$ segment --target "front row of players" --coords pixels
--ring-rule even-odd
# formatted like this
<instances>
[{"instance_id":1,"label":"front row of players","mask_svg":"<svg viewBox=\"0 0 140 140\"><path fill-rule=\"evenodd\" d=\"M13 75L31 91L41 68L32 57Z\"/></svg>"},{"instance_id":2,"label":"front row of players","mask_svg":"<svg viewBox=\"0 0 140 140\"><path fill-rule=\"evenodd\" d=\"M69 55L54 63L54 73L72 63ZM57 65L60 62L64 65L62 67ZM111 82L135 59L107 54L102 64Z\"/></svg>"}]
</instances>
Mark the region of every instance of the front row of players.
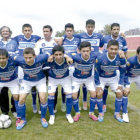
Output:
<instances>
[{"instance_id":1,"label":"front row of players","mask_svg":"<svg viewBox=\"0 0 140 140\"><path fill-rule=\"evenodd\" d=\"M47 105L50 113L49 125L53 125L55 120L54 109L54 97L56 89L58 85L62 85L63 88L66 95L66 117L69 123L77 122L80 119L79 102L77 95L81 84L85 84L87 89L90 94L90 105L89 116L92 120L102 122L104 118L104 114L102 109L103 103L102 98L104 86L106 85L110 86L111 90L116 93L115 106L115 110L114 117L120 122L129 122L127 111L128 95L130 91L129 82L128 77L133 77L133 75L130 71L126 72L126 61L124 58L120 58L118 54L119 46L118 42L115 40L110 40L107 46L107 52L102 54L93 52L91 52L91 44L88 42L82 42L79 49L81 53L77 54L70 54L64 55L64 47L56 45L53 49L51 56L44 54L36 56L34 50L31 48L26 48L24 51L23 56L11 57L9 56L7 51L3 49L0 49L0 91L4 86L8 87L13 95L17 112L16 128L19 130L23 128L27 122L26 119L26 108L25 101L28 94L34 86L38 90L41 103L40 105L41 111L41 123L43 127L49 127L46 119ZM46 100L46 78L44 73L42 69L47 66L50 66L48 81L48 103ZM139 66L140 58L139 59L140 48L137 49L136 63L135 68L133 68L133 65L131 61L128 61L128 69L138 69L140 68ZM23 80L20 86L19 86L17 78L17 70L18 66L23 67L24 76ZM95 106L97 103L99 113L98 118L94 113ZM72 106L73 106L76 113L73 119L71 115ZM121 106L123 113L123 120L120 114ZM95 72L93 77L92 71L93 67ZM73 61L74 65L69 66ZM126 87L124 87L124 82L126 83ZM136 81L139 85L138 81Z\"/></svg>"}]
</instances>

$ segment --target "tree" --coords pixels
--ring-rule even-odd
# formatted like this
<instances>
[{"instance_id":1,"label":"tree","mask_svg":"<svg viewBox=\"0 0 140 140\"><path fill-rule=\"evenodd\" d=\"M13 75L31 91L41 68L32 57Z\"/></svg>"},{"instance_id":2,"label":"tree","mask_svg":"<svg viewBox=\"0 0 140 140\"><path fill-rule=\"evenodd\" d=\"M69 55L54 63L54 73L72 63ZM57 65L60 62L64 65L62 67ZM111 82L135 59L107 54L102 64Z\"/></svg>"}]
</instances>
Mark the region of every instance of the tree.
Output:
<instances>
[{"instance_id":1,"label":"tree","mask_svg":"<svg viewBox=\"0 0 140 140\"><path fill-rule=\"evenodd\" d=\"M98 32L104 35L112 34L111 33L111 24L106 24L103 29L104 30L101 30Z\"/></svg>"}]
</instances>

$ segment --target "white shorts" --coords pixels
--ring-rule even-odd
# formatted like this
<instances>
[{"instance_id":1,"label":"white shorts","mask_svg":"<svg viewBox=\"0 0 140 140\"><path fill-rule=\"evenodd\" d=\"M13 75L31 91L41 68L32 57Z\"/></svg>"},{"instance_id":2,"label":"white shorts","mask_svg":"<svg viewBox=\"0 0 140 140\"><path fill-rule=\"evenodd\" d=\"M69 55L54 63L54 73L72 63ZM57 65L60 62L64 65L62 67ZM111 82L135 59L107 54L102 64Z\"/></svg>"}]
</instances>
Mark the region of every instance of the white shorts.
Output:
<instances>
[{"instance_id":1,"label":"white shorts","mask_svg":"<svg viewBox=\"0 0 140 140\"><path fill-rule=\"evenodd\" d=\"M24 76L24 73L22 67L18 66L18 76L19 82L20 84Z\"/></svg>"},{"instance_id":2,"label":"white shorts","mask_svg":"<svg viewBox=\"0 0 140 140\"><path fill-rule=\"evenodd\" d=\"M99 77L102 89L104 90L105 85L109 86L113 92L119 92L117 91L118 85L118 76L114 76L116 77L107 78Z\"/></svg>"},{"instance_id":3,"label":"white shorts","mask_svg":"<svg viewBox=\"0 0 140 140\"><path fill-rule=\"evenodd\" d=\"M1 83L0 84L0 92L3 87L8 87L10 90L12 94L19 94L19 87L18 78L9 82Z\"/></svg>"},{"instance_id":4,"label":"white shorts","mask_svg":"<svg viewBox=\"0 0 140 140\"><path fill-rule=\"evenodd\" d=\"M140 88L140 76L136 76L138 77L128 77L128 79L130 83L134 82L139 90Z\"/></svg>"},{"instance_id":5,"label":"white shorts","mask_svg":"<svg viewBox=\"0 0 140 140\"><path fill-rule=\"evenodd\" d=\"M71 77L70 76L60 79L55 79L51 77L48 77L48 94L51 93L55 93L56 91L57 86L60 85L63 87L65 93L67 94L71 94L72 92L72 90Z\"/></svg>"},{"instance_id":6,"label":"white shorts","mask_svg":"<svg viewBox=\"0 0 140 140\"><path fill-rule=\"evenodd\" d=\"M85 84L86 87L88 91L95 91L95 85L93 76L90 77L85 79L80 79L73 77L72 78L72 93L75 93L79 91L80 85Z\"/></svg>"},{"instance_id":7,"label":"white shorts","mask_svg":"<svg viewBox=\"0 0 140 140\"><path fill-rule=\"evenodd\" d=\"M30 93L32 88L32 87L36 87L36 88L39 93L44 92L46 93L47 89L46 84L46 78L44 78L38 81L33 82L29 81L23 80L20 87L20 94Z\"/></svg>"},{"instance_id":8,"label":"white shorts","mask_svg":"<svg viewBox=\"0 0 140 140\"><path fill-rule=\"evenodd\" d=\"M72 78L73 74L73 73L75 69L76 68L72 65L73 66L69 66L69 74Z\"/></svg>"}]
</instances>

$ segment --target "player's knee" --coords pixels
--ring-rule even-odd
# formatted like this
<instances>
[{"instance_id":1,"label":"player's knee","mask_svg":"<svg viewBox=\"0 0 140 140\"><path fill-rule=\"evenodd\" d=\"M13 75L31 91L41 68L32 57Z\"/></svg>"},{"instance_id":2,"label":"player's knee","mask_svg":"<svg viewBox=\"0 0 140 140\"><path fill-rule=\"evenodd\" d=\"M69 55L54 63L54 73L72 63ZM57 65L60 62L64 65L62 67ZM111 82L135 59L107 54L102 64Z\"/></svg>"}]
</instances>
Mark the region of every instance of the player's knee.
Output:
<instances>
[{"instance_id":1,"label":"player's knee","mask_svg":"<svg viewBox=\"0 0 140 140\"><path fill-rule=\"evenodd\" d=\"M96 96L96 92L90 92L90 96L93 98L97 97Z\"/></svg>"},{"instance_id":2,"label":"player's knee","mask_svg":"<svg viewBox=\"0 0 140 140\"><path fill-rule=\"evenodd\" d=\"M72 96L73 99L77 99L77 93L73 93Z\"/></svg>"},{"instance_id":3,"label":"player's knee","mask_svg":"<svg viewBox=\"0 0 140 140\"><path fill-rule=\"evenodd\" d=\"M20 104L24 104L25 102L25 98L20 98L19 102Z\"/></svg>"},{"instance_id":4,"label":"player's knee","mask_svg":"<svg viewBox=\"0 0 140 140\"><path fill-rule=\"evenodd\" d=\"M19 100L19 95L18 94L14 94L13 96L14 100Z\"/></svg>"},{"instance_id":5,"label":"player's knee","mask_svg":"<svg viewBox=\"0 0 140 140\"><path fill-rule=\"evenodd\" d=\"M103 94L102 92L97 92L96 98L97 97L99 99L101 99Z\"/></svg>"},{"instance_id":6,"label":"player's knee","mask_svg":"<svg viewBox=\"0 0 140 140\"><path fill-rule=\"evenodd\" d=\"M116 97L118 98L122 98L123 95L122 92L116 92Z\"/></svg>"}]
</instances>

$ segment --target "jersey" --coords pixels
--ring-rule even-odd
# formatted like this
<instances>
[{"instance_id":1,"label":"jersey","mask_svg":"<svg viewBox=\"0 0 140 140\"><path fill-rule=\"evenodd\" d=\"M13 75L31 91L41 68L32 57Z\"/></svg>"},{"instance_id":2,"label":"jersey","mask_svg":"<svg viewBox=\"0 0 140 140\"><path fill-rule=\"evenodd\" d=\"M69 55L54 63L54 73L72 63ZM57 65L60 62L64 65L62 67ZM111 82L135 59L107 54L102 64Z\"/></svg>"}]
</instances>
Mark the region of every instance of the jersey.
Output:
<instances>
[{"instance_id":1,"label":"jersey","mask_svg":"<svg viewBox=\"0 0 140 140\"><path fill-rule=\"evenodd\" d=\"M44 78L45 77L45 73L44 75L42 68L43 66L46 62L48 58L48 55L46 54L41 54L37 56L36 55L34 62L34 64L30 66L31 65L26 64L25 60L23 56L19 56L15 58L16 63L21 67L22 67L24 74L24 75L23 79L28 81L35 82L33 81L38 81Z\"/></svg>"},{"instance_id":2,"label":"jersey","mask_svg":"<svg viewBox=\"0 0 140 140\"><path fill-rule=\"evenodd\" d=\"M17 42L11 39L10 39L7 41L0 40L0 48L2 49L6 49L11 56L16 54L18 50L18 46Z\"/></svg>"},{"instance_id":3,"label":"jersey","mask_svg":"<svg viewBox=\"0 0 140 140\"><path fill-rule=\"evenodd\" d=\"M36 35L30 35L32 36L28 39L23 35L19 35L13 38L18 44L18 53L19 55L23 55L23 50L28 47L34 48L35 47L35 43L40 39L42 38Z\"/></svg>"},{"instance_id":4,"label":"jersey","mask_svg":"<svg viewBox=\"0 0 140 140\"><path fill-rule=\"evenodd\" d=\"M122 37L121 38L120 34L116 40L118 41L119 45L119 50L121 50L125 52L127 52L128 49L126 40ZM103 37L104 50L108 49L107 48L107 45L110 40L114 40L112 36L113 35L107 35Z\"/></svg>"},{"instance_id":5,"label":"jersey","mask_svg":"<svg viewBox=\"0 0 140 140\"><path fill-rule=\"evenodd\" d=\"M71 53L77 53L77 49L79 48L80 43L80 39L75 37L74 36L71 40L67 38L64 38L62 46L64 47L65 51L66 54Z\"/></svg>"},{"instance_id":6,"label":"jersey","mask_svg":"<svg viewBox=\"0 0 140 140\"><path fill-rule=\"evenodd\" d=\"M140 62L138 61L138 57L136 56L132 56L134 57L131 57L128 59L126 65L127 63L127 71L125 77L125 85L130 85L130 83L128 79L128 77L134 78L140 76Z\"/></svg>"},{"instance_id":7,"label":"jersey","mask_svg":"<svg viewBox=\"0 0 140 140\"><path fill-rule=\"evenodd\" d=\"M50 41L47 41L44 39L39 40L36 44L34 49L35 51L35 53L36 55L41 54L46 54L49 50L49 52L52 51L53 47L57 44L56 43L52 37Z\"/></svg>"},{"instance_id":8,"label":"jersey","mask_svg":"<svg viewBox=\"0 0 140 140\"><path fill-rule=\"evenodd\" d=\"M103 35L99 33L93 33L92 35L88 35L85 31L84 33L76 34L74 36L80 39L81 42L86 41L90 42L91 44L91 51L94 52L99 52L99 47L102 47L103 45L102 41L103 37Z\"/></svg>"},{"instance_id":9,"label":"jersey","mask_svg":"<svg viewBox=\"0 0 140 140\"><path fill-rule=\"evenodd\" d=\"M120 58L118 54L116 56L113 60L110 60L108 56L108 51L107 53L103 53L103 54L97 57L95 65L95 72L94 76L96 85L100 85L100 81L99 77L108 78L114 77L118 74L116 72L118 69L120 72L119 84L122 85L124 84L124 80L126 69L126 62L124 58Z\"/></svg>"},{"instance_id":10,"label":"jersey","mask_svg":"<svg viewBox=\"0 0 140 140\"><path fill-rule=\"evenodd\" d=\"M90 55L89 59L87 60L85 60L83 59L81 54L72 55L68 55L73 59L74 63L74 65L75 69L73 73L73 76L80 79L85 79L91 76L92 74L93 65L94 65L97 55L99 55L99 53L95 52L97 53L92 52Z\"/></svg>"},{"instance_id":11,"label":"jersey","mask_svg":"<svg viewBox=\"0 0 140 140\"><path fill-rule=\"evenodd\" d=\"M64 60L62 64L58 64L55 60L52 62L47 64L47 66L49 66L50 67L49 72L49 76L55 79L61 79L66 77L69 76L69 67L65 59Z\"/></svg>"},{"instance_id":12,"label":"jersey","mask_svg":"<svg viewBox=\"0 0 140 140\"><path fill-rule=\"evenodd\" d=\"M14 60L13 62L13 60L9 55L9 58L5 67L0 67L0 82L9 82L16 79L17 77L17 64L16 64Z\"/></svg>"}]
</instances>

